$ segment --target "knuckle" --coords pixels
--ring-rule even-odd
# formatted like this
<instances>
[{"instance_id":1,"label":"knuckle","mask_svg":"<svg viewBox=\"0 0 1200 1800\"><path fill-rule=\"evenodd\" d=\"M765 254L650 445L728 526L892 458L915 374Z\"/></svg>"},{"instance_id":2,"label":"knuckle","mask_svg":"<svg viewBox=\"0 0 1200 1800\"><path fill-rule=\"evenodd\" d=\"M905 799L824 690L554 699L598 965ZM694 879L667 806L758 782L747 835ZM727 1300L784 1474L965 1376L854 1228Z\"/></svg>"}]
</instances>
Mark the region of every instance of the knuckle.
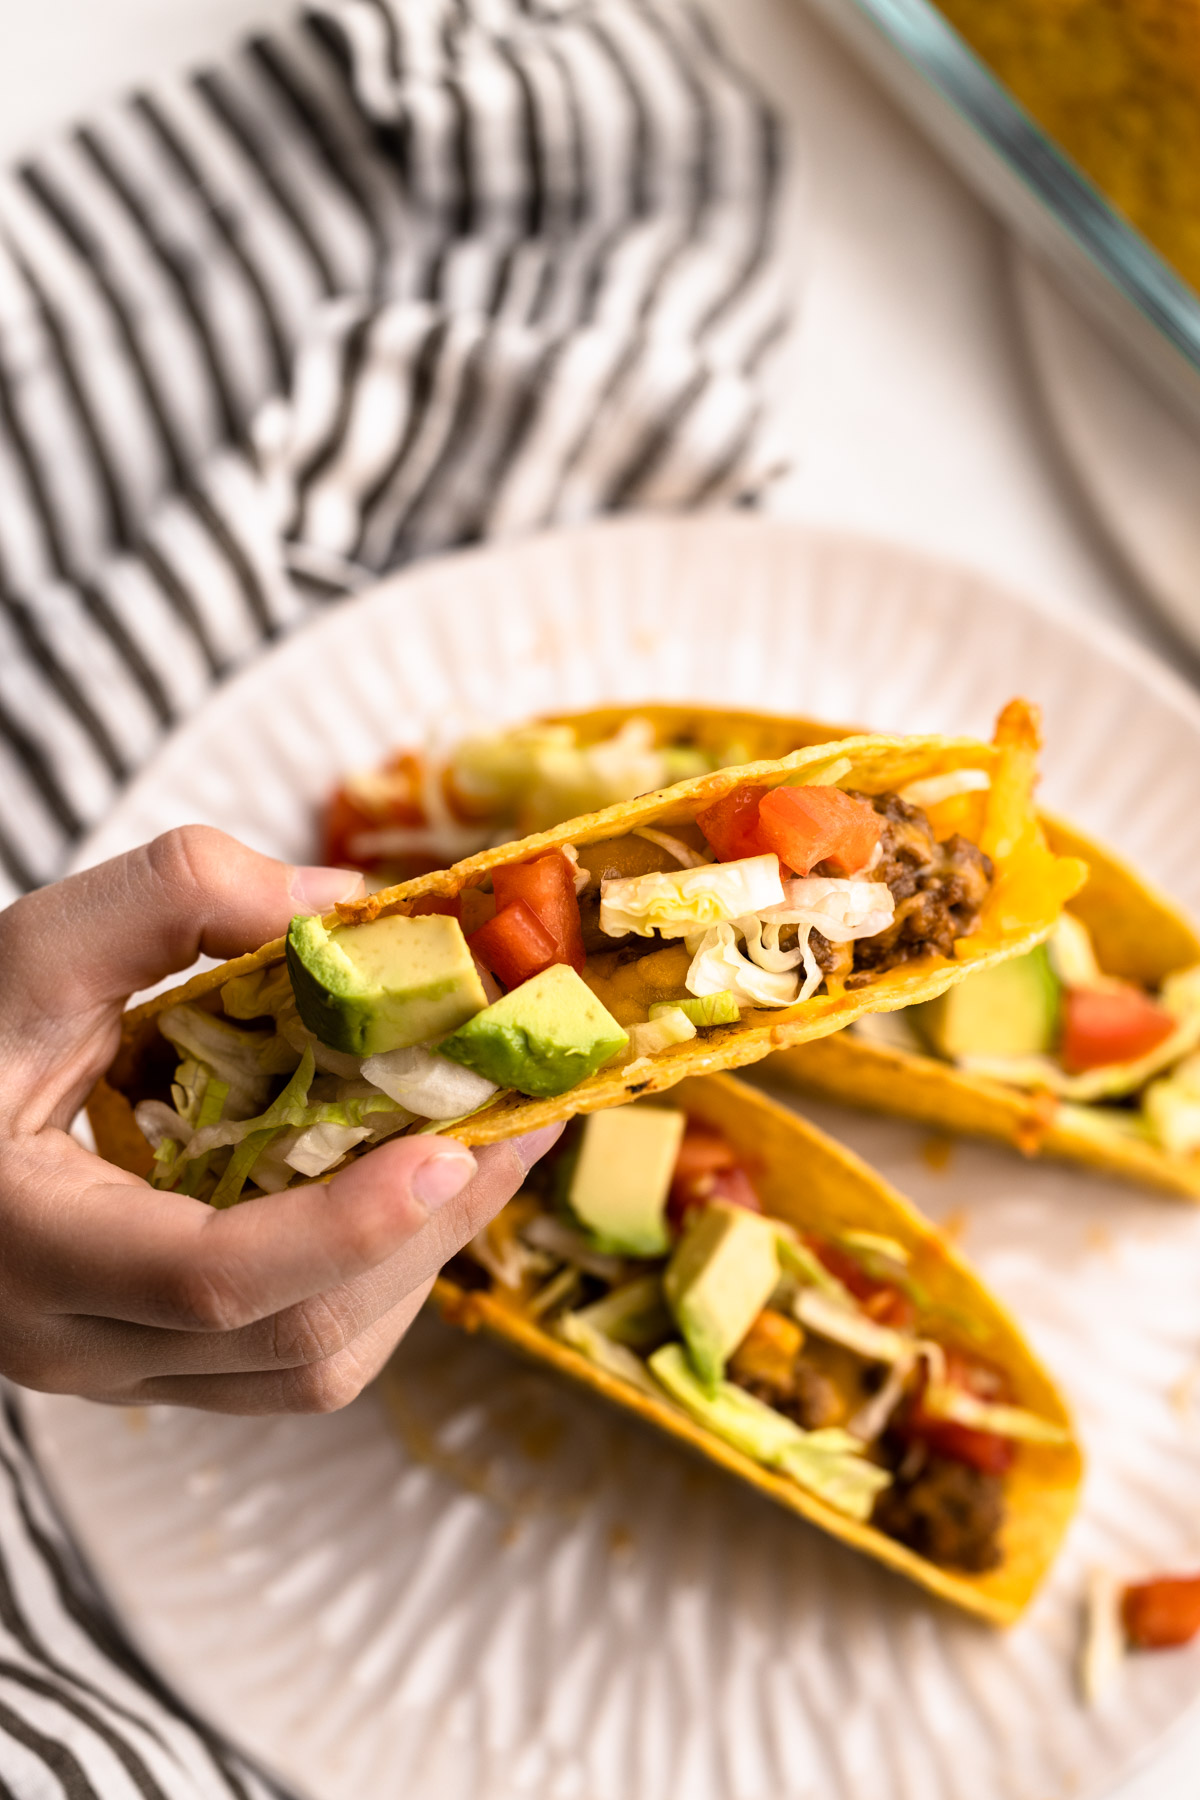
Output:
<instances>
[{"instance_id":1,"label":"knuckle","mask_svg":"<svg viewBox=\"0 0 1200 1800\"><path fill-rule=\"evenodd\" d=\"M312 1414L332 1413L345 1407L356 1398L366 1383L366 1373L350 1352L343 1353L295 1371L289 1383L289 1410Z\"/></svg>"},{"instance_id":2,"label":"knuckle","mask_svg":"<svg viewBox=\"0 0 1200 1800\"><path fill-rule=\"evenodd\" d=\"M162 1297L167 1315L177 1329L213 1333L229 1332L251 1322L233 1289L219 1272L197 1265L175 1272L166 1285Z\"/></svg>"},{"instance_id":3,"label":"knuckle","mask_svg":"<svg viewBox=\"0 0 1200 1800\"><path fill-rule=\"evenodd\" d=\"M337 1309L319 1296L300 1305L285 1309L273 1321L273 1359L283 1367L305 1367L322 1363L338 1356L348 1347L351 1335Z\"/></svg>"},{"instance_id":4,"label":"knuckle","mask_svg":"<svg viewBox=\"0 0 1200 1800\"><path fill-rule=\"evenodd\" d=\"M167 888L202 888L208 885L212 869L219 860L224 834L212 827L196 824L186 824L163 833L146 847L146 855L155 874Z\"/></svg>"}]
</instances>

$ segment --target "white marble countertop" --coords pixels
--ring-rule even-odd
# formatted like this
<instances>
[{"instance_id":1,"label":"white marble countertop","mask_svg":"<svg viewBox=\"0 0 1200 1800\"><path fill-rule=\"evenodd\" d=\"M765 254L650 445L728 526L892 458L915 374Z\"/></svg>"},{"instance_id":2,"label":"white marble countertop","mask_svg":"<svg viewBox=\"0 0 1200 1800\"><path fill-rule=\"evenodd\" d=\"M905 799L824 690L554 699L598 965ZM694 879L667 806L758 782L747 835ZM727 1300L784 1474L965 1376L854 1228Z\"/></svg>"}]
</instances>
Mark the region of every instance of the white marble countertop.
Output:
<instances>
[{"instance_id":1,"label":"white marble countertop","mask_svg":"<svg viewBox=\"0 0 1200 1800\"><path fill-rule=\"evenodd\" d=\"M1010 282L1011 250L1004 233L926 143L794 0L742 0L734 12L704 0L727 33L732 16L743 59L774 95L806 153L804 174L791 184L787 207L789 250L802 303L800 328L786 352L779 434L793 466L773 492L771 510L905 542L980 569L1056 611L1103 616L1175 658L1093 530L1048 428L1020 333ZM245 27L265 24L292 11L293 0L38 0L37 6L9 7L0 72L0 154L9 159L124 85L207 56ZM1111 1800L1192 1800L1200 1748L1200 1723L1179 1735Z\"/></svg>"}]
</instances>

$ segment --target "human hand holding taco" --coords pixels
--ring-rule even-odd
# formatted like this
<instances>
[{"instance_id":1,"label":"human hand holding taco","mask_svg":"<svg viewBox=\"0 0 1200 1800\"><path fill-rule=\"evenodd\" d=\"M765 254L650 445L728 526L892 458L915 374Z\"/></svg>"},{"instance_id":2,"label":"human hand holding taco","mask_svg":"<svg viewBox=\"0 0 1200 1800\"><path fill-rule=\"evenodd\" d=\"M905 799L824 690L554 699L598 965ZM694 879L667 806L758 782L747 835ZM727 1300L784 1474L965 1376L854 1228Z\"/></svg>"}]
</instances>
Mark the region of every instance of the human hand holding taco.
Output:
<instances>
[{"instance_id":1,"label":"human hand holding taco","mask_svg":"<svg viewBox=\"0 0 1200 1800\"><path fill-rule=\"evenodd\" d=\"M412 1138L384 1146L321 1187L297 1186L254 1207L221 1213L183 1194L159 1194L140 1178L91 1154L69 1135L71 1120L115 1049L128 993L190 964L199 951L229 957L282 927L298 907L324 909L356 892L358 879L341 870L293 868L253 853L221 833L193 826L22 900L0 915L0 974L5 998L0 1037L0 1372L30 1387L119 1403L170 1402L232 1412L323 1411L347 1403L378 1370L422 1303L438 1268L506 1203L557 1129L473 1153L451 1138Z\"/></svg>"}]
</instances>

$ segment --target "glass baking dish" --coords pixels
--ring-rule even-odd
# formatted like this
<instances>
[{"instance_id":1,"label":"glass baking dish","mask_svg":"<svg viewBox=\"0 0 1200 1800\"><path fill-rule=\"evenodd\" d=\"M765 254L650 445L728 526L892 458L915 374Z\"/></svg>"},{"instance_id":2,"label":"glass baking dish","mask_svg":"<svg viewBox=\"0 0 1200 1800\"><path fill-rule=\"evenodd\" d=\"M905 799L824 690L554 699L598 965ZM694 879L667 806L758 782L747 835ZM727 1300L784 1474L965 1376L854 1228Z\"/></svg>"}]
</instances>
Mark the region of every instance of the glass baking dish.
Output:
<instances>
[{"instance_id":1,"label":"glass baking dish","mask_svg":"<svg viewBox=\"0 0 1200 1800\"><path fill-rule=\"evenodd\" d=\"M807 0L810 6L877 76L976 189L1126 355L1154 383L1168 403L1200 434L1200 296L1193 292L1019 104L929 0Z\"/></svg>"}]
</instances>

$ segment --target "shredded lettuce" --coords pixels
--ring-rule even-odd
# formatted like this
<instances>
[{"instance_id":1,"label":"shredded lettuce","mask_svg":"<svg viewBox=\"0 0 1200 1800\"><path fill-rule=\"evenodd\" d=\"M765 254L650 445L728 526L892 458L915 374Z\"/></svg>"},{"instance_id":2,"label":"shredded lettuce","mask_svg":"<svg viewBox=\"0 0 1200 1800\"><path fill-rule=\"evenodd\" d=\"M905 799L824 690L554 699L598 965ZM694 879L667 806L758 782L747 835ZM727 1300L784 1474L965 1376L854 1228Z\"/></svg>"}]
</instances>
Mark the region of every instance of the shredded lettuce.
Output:
<instances>
[{"instance_id":1,"label":"shredded lettuce","mask_svg":"<svg viewBox=\"0 0 1200 1800\"><path fill-rule=\"evenodd\" d=\"M698 1380L681 1345L668 1343L648 1358L650 1371L672 1399L701 1424L753 1460L789 1475L796 1483L846 1515L860 1520L869 1517L877 1494L891 1483L889 1473L866 1460L861 1442L848 1433L837 1429L806 1432L785 1416L732 1383L721 1381L713 1393Z\"/></svg>"},{"instance_id":2,"label":"shredded lettuce","mask_svg":"<svg viewBox=\"0 0 1200 1800\"><path fill-rule=\"evenodd\" d=\"M1128 1650L1122 1615L1123 1586L1112 1571L1097 1567L1090 1572L1086 1588L1084 1634L1080 1652L1079 1680L1085 1702L1093 1706L1101 1699L1122 1665Z\"/></svg>"},{"instance_id":3,"label":"shredded lettuce","mask_svg":"<svg viewBox=\"0 0 1200 1800\"><path fill-rule=\"evenodd\" d=\"M830 942L845 943L878 935L892 925L895 909L894 899L886 882L861 879L839 879L811 876L789 879L784 885L784 898L781 905L762 914L764 924L793 924L817 928Z\"/></svg>"},{"instance_id":4,"label":"shredded lettuce","mask_svg":"<svg viewBox=\"0 0 1200 1800\"><path fill-rule=\"evenodd\" d=\"M696 1026L681 1007L668 1005L662 1008L655 1017L644 1023L635 1023L628 1027L630 1057L635 1058L655 1055L676 1044L694 1039L697 1034Z\"/></svg>"},{"instance_id":5,"label":"shredded lettuce","mask_svg":"<svg viewBox=\"0 0 1200 1800\"><path fill-rule=\"evenodd\" d=\"M911 1252L897 1240L885 1235L864 1230L850 1229L838 1234L837 1241L845 1250L862 1261L866 1269L866 1258L881 1259L886 1262L906 1267L911 1261Z\"/></svg>"},{"instance_id":6,"label":"shredded lettuce","mask_svg":"<svg viewBox=\"0 0 1200 1800\"><path fill-rule=\"evenodd\" d=\"M562 1261L574 1264L586 1272L611 1283L620 1283L625 1275L625 1263L623 1258L596 1249L585 1234L550 1214L538 1212L522 1229L521 1235L528 1244Z\"/></svg>"},{"instance_id":7,"label":"shredded lettuce","mask_svg":"<svg viewBox=\"0 0 1200 1800\"><path fill-rule=\"evenodd\" d=\"M1181 1079L1186 1068L1197 1060L1189 1057L1171 1076L1151 1083L1143 1096L1144 1122L1160 1145L1172 1155L1188 1156L1200 1149L1200 1096L1194 1090L1190 1077L1186 1080Z\"/></svg>"},{"instance_id":8,"label":"shredded lettuce","mask_svg":"<svg viewBox=\"0 0 1200 1800\"><path fill-rule=\"evenodd\" d=\"M859 1354L869 1360L893 1364L912 1355L915 1343L910 1336L878 1323L871 1319L855 1306L848 1307L831 1296L812 1288L802 1288L793 1302L794 1315L808 1329Z\"/></svg>"},{"instance_id":9,"label":"shredded lettuce","mask_svg":"<svg viewBox=\"0 0 1200 1800\"><path fill-rule=\"evenodd\" d=\"M800 994L800 985L793 973L774 973L761 969L739 948L733 924L724 922L712 927L699 938L689 938L688 945L693 957L684 983L690 993L699 998L728 992L738 1006L786 1007L794 1004Z\"/></svg>"},{"instance_id":10,"label":"shredded lettuce","mask_svg":"<svg viewBox=\"0 0 1200 1800\"><path fill-rule=\"evenodd\" d=\"M442 1121L467 1115L498 1094L497 1085L421 1045L382 1053L365 1059L362 1065L362 1077L409 1111L424 1118Z\"/></svg>"},{"instance_id":11,"label":"shredded lettuce","mask_svg":"<svg viewBox=\"0 0 1200 1800\"><path fill-rule=\"evenodd\" d=\"M314 1065L311 1052L307 1050L299 1066L278 1098L254 1123L256 1127L236 1145L210 1199L210 1204L219 1209L236 1204L253 1167L261 1153L280 1132L296 1122L288 1113L304 1107L314 1074ZM205 1129L220 1132L220 1125Z\"/></svg>"},{"instance_id":12,"label":"shredded lettuce","mask_svg":"<svg viewBox=\"0 0 1200 1800\"><path fill-rule=\"evenodd\" d=\"M824 1265L812 1250L802 1242L792 1228L776 1218L770 1221L775 1228L777 1253L783 1270L803 1283L812 1286L843 1307L852 1309L855 1303L848 1290Z\"/></svg>"},{"instance_id":13,"label":"shredded lettuce","mask_svg":"<svg viewBox=\"0 0 1200 1800\"><path fill-rule=\"evenodd\" d=\"M738 1022L740 1015L736 1001L730 993L723 991L716 994L668 1002L654 1002L649 1009L649 1018L651 1022L669 1012L681 1010L697 1029Z\"/></svg>"},{"instance_id":14,"label":"shredded lettuce","mask_svg":"<svg viewBox=\"0 0 1200 1800\"><path fill-rule=\"evenodd\" d=\"M1017 1441L1047 1444L1063 1444L1070 1442L1070 1433L1066 1427L1047 1421L1021 1407L987 1402L959 1387L932 1380L925 1387L921 1401L922 1408L927 1415Z\"/></svg>"},{"instance_id":15,"label":"shredded lettuce","mask_svg":"<svg viewBox=\"0 0 1200 1800\"><path fill-rule=\"evenodd\" d=\"M863 1453L863 1442L852 1434L834 1427L805 1434L803 1442L785 1447L778 1460L778 1467L804 1488L836 1510L862 1523L869 1519L879 1494L891 1485L892 1477L887 1470L872 1462Z\"/></svg>"},{"instance_id":16,"label":"shredded lettuce","mask_svg":"<svg viewBox=\"0 0 1200 1800\"><path fill-rule=\"evenodd\" d=\"M134 1109L135 1121L143 1135L155 1151L164 1141L173 1141L179 1146L185 1143L191 1135L191 1125L173 1108L160 1100L150 1099L138 1102Z\"/></svg>"},{"instance_id":17,"label":"shredded lettuce","mask_svg":"<svg viewBox=\"0 0 1200 1800\"><path fill-rule=\"evenodd\" d=\"M246 1021L262 1017L272 1017L294 997L287 962L280 962L225 981L221 989L222 1006L227 1015L235 1020Z\"/></svg>"},{"instance_id":18,"label":"shredded lettuce","mask_svg":"<svg viewBox=\"0 0 1200 1800\"><path fill-rule=\"evenodd\" d=\"M649 827L636 827L632 834L654 844L676 859L681 867L691 868L709 865L715 860L710 852L706 855L694 849L674 835Z\"/></svg>"},{"instance_id":19,"label":"shredded lettuce","mask_svg":"<svg viewBox=\"0 0 1200 1800\"><path fill-rule=\"evenodd\" d=\"M967 793L987 791L991 785L991 775L982 770L966 768L912 781L897 790L899 797L911 805L926 808Z\"/></svg>"},{"instance_id":20,"label":"shredded lettuce","mask_svg":"<svg viewBox=\"0 0 1200 1800\"><path fill-rule=\"evenodd\" d=\"M211 1075L206 1079L195 1115L194 1125L197 1132L220 1123L228 1095L228 1084ZM208 1171L209 1154L203 1153L187 1163L180 1186L181 1191L193 1196L197 1194Z\"/></svg>"},{"instance_id":21,"label":"shredded lettuce","mask_svg":"<svg viewBox=\"0 0 1200 1800\"><path fill-rule=\"evenodd\" d=\"M610 738L584 747L577 744L574 729L567 725L541 725L463 739L450 762L453 787L476 810L519 818L525 831L536 831L659 788L711 767L711 759L702 751L655 748L653 725L646 719L630 719Z\"/></svg>"},{"instance_id":22,"label":"shredded lettuce","mask_svg":"<svg viewBox=\"0 0 1200 1800\"><path fill-rule=\"evenodd\" d=\"M567 1312L556 1321L553 1330L562 1341L608 1373L661 1403L664 1397L661 1386L650 1376L642 1359L624 1344L614 1340L593 1325L583 1312Z\"/></svg>"},{"instance_id":23,"label":"shredded lettuce","mask_svg":"<svg viewBox=\"0 0 1200 1800\"><path fill-rule=\"evenodd\" d=\"M284 1159L294 1171L314 1179L340 1162L349 1151L370 1136L371 1126L355 1125L328 1120L313 1124L300 1130Z\"/></svg>"},{"instance_id":24,"label":"shredded lettuce","mask_svg":"<svg viewBox=\"0 0 1200 1800\"><path fill-rule=\"evenodd\" d=\"M663 1297L661 1278L654 1274L639 1276L615 1288L602 1298L579 1310L574 1316L614 1341L633 1347L646 1347L659 1342L673 1330L672 1322Z\"/></svg>"},{"instance_id":25,"label":"shredded lettuce","mask_svg":"<svg viewBox=\"0 0 1200 1800\"><path fill-rule=\"evenodd\" d=\"M269 1100L273 1074L288 1072L272 1065L272 1054L278 1046L274 1033L248 1032L216 1015L186 1002L167 1009L157 1018L160 1031L184 1057L203 1063L220 1079L228 1084L227 1108L234 1116L245 1117L258 1113Z\"/></svg>"},{"instance_id":26,"label":"shredded lettuce","mask_svg":"<svg viewBox=\"0 0 1200 1800\"><path fill-rule=\"evenodd\" d=\"M671 871L601 881L600 930L609 936L652 935L655 931L667 938L691 937L700 929L783 903L784 893L778 857L769 854Z\"/></svg>"}]
</instances>

